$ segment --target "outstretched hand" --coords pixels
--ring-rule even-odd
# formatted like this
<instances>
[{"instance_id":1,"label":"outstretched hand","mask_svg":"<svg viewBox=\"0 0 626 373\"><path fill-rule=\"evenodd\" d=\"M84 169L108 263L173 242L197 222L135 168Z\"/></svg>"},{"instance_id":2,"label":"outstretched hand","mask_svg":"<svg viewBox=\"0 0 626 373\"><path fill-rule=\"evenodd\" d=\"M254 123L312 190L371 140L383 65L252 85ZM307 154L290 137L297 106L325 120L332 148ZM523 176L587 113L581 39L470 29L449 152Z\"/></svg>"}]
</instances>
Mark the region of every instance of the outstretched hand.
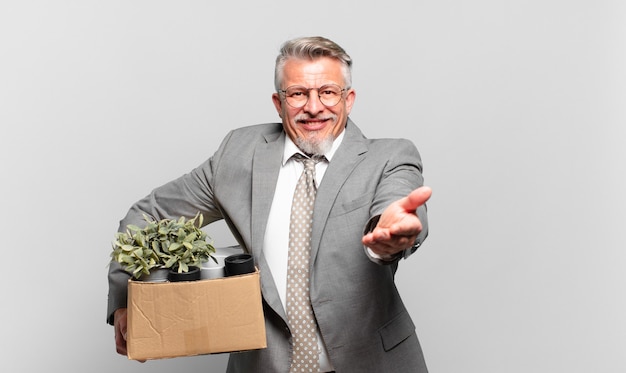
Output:
<instances>
[{"instance_id":1,"label":"outstretched hand","mask_svg":"<svg viewBox=\"0 0 626 373\"><path fill-rule=\"evenodd\" d=\"M416 209L421 206L431 197L432 191L429 187L424 186L414 190L405 197L398 200L388 206L382 214L376 226L371 232L364 235L362 239L362 243L378 255L386 256L395 254L412 246L417 236L422 230L422 225L416 212Z\"/></svg>"}]
</instances>

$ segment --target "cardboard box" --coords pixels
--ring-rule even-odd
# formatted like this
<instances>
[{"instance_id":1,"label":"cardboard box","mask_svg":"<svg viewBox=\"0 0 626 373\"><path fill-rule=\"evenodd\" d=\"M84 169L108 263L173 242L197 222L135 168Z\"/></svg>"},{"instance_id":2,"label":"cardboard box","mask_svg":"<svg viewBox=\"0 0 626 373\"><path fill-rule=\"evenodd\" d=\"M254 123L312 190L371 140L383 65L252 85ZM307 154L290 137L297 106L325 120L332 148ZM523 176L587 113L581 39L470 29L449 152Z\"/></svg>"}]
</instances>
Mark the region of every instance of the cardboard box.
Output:
<instances>
[{"instance_id":1,"label":"cardboard box","mask_svg":"<svg viewBox=\"0 0 626 373\"><path fill-rule=\"evenodd\" d=\"M198 281L153 283L128 280L128 318L127 343L128 359L144 360L240 351L258 349L267 347L260 288L260 277L258 269L255 273L237 276Z\"/></svg>"}]
</instances>

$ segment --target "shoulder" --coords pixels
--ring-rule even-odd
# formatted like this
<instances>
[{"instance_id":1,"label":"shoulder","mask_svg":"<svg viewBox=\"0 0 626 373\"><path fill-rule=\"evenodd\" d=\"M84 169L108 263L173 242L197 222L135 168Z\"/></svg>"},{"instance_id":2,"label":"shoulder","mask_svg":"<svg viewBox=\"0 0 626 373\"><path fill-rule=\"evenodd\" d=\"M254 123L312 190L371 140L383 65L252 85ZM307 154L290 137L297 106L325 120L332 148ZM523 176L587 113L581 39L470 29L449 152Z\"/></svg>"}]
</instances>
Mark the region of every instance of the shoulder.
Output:
<instances>
[{"instance_id":1,"label":"shoulder","mask_svg":"<svg viewBox=\"0 0 626 373\"><path fill-rule=\"evenodd\" d=\"M378 155L380 154L390 156L395 154L408 156L412 157L415 156L419 157L419 152L414 142L409 139L405 138L369 138L365 140L367 144L368 150L372 155Z\"/></svg>"},{"instance_id":2,"label":"shoulder","mask_svg":"<svg viewBox=\"0 0 626 373\"><path fill-rule=\"evenodd\" d=\"M283 128L281 123L265 123L246 126L238 128L232 130L225 136L216 152L213 156L214 160L224 157L240 159L246 157L255 152L256 148L265 144L276 143L280 139L283 132Z\"/></svg>"},{"instance_id":3,"label":"shoulder","mask_svg":"<svg viewBox=\"0 0 626 373\"><path fill-rule=\"evenodd\" d=\"M368 139L366 140L371 147L380 148L398 147L403 148L416 148L415 144L409 139L405 138L374 138L372 139Z\"/></svg>"},{"instance_id":4,"label":"shoulder","mask_svg":"<svg viewBox=\"0 0 626 373\"><path fill-rule=\"evenodd\" d=\"M418 151L415 145L409 138L369 138L365 136L356 124L349 119L346 128L346 139L350 142L363 142L367 146L369 151L381 151L389 153L392 152Z\"/></svg>"},{"instance_id":5,"label":"shoulder","mask_svg":"<svg viewBox=\"0 0 626 373\"><path fill-rule=\"evenodd\" d=\"M282 123L265 123L246 126L230 130L229 132L222 141L218 153L226 151L226 149L237 152L241 149L250 149L252 144L256 144L272 142L278 139L283 131Z\"/></svg>"},{"instance_id":6,"label":"shoulder","mask_svg":"<svg viewBox=\"0 0 626 373\"><path fill-rule=\"evenodd\" d=\"M269 136L279 134L283 131L282 123L263 123L261 124L256 124L242 127L232 130L229 135L238 136Z\"/></svg>"}]
</instances>

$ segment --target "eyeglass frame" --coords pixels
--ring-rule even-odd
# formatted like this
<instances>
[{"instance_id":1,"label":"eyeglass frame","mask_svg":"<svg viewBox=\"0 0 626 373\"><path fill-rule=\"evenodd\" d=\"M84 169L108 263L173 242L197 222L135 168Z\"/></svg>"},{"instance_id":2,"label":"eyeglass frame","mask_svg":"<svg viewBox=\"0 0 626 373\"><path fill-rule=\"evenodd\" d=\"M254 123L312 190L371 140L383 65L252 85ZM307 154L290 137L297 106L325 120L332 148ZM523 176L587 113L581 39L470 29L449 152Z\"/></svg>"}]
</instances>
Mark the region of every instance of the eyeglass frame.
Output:
<instances>
[{"instance_id":1,"label":"eyeglass frame","mask_svg":"<svg viewBox=\"0 0 626 373\"><path fill-rule=\"evenodd\" d=\"M332 83L330 84L325 84L319 87L315 88L316 87L309 88L299 85L288 86L285 90L279 90L279 93L282 93L285 99L285 102L290 106L297 109L304 107L308 102L310 98L310 90L317 90L317 95L320 101L324 106L329 107L333 107L337 105L344 98L344 94L349 88L342 88L337 84ZM322 100L320 93L320 89L328 86L335 86L340 88L339 100L335 104L331 105L326 105ZM307 91L306 99L301 106L295 106L290 103L287 99L286 91L294 87L300 87Z\"/></svg>"}]
</instances>

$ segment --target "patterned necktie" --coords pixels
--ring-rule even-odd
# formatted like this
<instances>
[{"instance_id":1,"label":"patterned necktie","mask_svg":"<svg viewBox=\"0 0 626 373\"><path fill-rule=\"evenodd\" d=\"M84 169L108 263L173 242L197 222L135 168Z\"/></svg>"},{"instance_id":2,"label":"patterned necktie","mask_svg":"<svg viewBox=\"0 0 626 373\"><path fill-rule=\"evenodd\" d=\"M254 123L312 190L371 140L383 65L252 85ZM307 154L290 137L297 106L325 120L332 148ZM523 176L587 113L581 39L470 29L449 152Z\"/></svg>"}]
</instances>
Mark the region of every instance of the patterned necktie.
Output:
<instances>
[{"instance_id":1,"label":"patterned necktie","mask_svg":"<svg viewBox=\"0 0 626 373\"><path fill-rule=\"evenodd\" d=\"M310 246L313 212L316 191L315 180L315 164L325 158L306 158L299 154L295 154L294 159L304 164L304 170L299 180L294 193L291 212L290 225L287 282L287 315L293 335L293 354L290 373L301 372L319 372L319 355L316 331L317 327L309 296L309 268Z\"/></svg>"}]
</instances>

